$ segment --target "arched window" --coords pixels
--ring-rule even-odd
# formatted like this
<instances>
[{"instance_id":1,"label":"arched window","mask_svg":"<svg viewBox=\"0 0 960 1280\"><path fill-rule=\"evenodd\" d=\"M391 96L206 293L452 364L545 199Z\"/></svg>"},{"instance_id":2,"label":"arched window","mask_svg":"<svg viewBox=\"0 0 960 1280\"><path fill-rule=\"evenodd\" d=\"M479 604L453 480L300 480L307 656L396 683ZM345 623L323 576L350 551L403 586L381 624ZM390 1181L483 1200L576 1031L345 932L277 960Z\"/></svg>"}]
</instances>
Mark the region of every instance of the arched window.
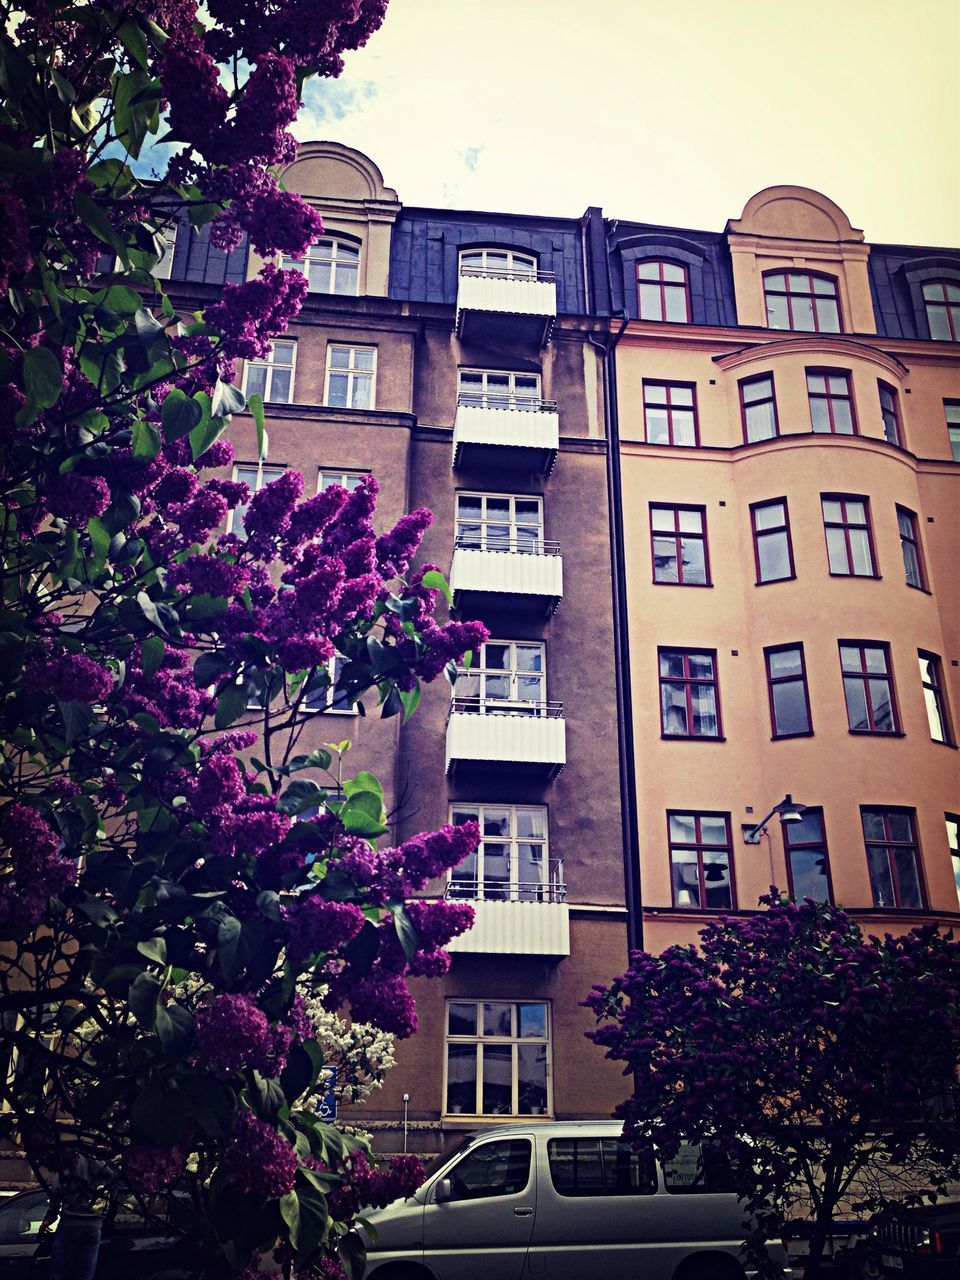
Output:
<instances>
[{"instance_id":1,"label":"arched window","mask_svg":"<svg viewBox=\"0 0 960 1280\"><path fill-rule=\"evenodd\" d=\"M936 280L925 283L922 290L931 339L954 342L960 341L960 283L946 280Z\"/></svg>"},{"instance_id":2,"label":"arched window","mask_svg":"<svg viewBox=\"0 0 960 1280\"><path fill-rule=\"evenodd\" d=\"M460 272L477 275L537 276L537 259L532 254L511 249L491 248L480 248L460 252Z\"/></svg>"},{"instance_id":3,"label":"arched window","mask_svg":"<svg viewBox=\"0 0 960 1280\"><path fill-rule=\"evenodd\" d=\"M767 324L769 328L805 332L835 333L842 332L836 278L803 272L774 272L763 276Z\"/></svg>"},{"instance_id":4,"label":"arched window","mask_svg":"<svg viewBox=\"0 0 960 1280\"><path fill-rule=\"evenodd\" d=\"M638 314L640 319L686 323L690 318L688 277L686 267L670 261L648 259L637 263Z\"/></svg>"},{"instance_id":5,"label":"arched window","mask_svg":"<svg viewBox=\"0 0 960 1280\"><path fill-rule=\"evenodd\" d=\"M309 292L355 296L359 293L360 248L357 244L332 237L324 237L308 249L306 258L283 257L283 268L298 270L307 277Z\"/></svg>"}]
</instances>

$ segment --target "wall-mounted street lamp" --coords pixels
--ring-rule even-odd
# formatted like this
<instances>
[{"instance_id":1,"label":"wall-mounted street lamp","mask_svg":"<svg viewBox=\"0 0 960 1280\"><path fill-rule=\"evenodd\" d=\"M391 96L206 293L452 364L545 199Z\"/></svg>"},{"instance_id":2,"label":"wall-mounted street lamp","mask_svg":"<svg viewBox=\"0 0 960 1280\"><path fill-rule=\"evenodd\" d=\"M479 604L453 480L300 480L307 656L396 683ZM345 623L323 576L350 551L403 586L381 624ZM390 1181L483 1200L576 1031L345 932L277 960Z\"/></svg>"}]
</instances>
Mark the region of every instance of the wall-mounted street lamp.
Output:
<instances>
[{"instance_id":1,"label":"wall-mounted street lamp","mask_svg":"<svg viewBox=\"0 0 960 1280\"><path fill-rule=\"evenodd\" d=\"M775 815L779 815L781 823L796 823L802 821L803 814L808 806L794 801L791 794L787 793L783 801L772 809L769 813L754 826L750 828L744 828L743 833L744 842L752 845L759 844L761 836L766 833L766 824Z\"/></svg>"}]
</instances>

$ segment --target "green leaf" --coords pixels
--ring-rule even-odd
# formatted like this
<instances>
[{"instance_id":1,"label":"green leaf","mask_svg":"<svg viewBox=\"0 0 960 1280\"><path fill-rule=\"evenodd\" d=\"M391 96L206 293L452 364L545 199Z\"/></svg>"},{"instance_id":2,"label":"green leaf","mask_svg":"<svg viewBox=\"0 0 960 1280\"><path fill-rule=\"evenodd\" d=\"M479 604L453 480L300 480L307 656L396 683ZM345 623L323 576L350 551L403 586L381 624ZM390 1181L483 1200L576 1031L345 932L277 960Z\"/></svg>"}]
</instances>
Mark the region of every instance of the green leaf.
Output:
<instances>
[{"instance_id":1,"label":"green leaf","mask_svg":"<svg viewBox=\"0 0 960 1280\"><path fill-rule=\"evenodd\" d=\"M218 417L210 417L200 422L189 434L193 460L195 461L213 445L223 433L227 425L227 419Z\"/></svg>"},{"instance_id":2,"label":"green leaf","mask_svg":"<svg viewBox=\"0 0 960 1280\"><path fill-rule=\"evenodd\" d=\"M167 951L165 939L159 935L137 943L137 952L146 958L160 965L165 966L167 962Z\"/></svg>"},{"instance_id":3,"label":"green leaf","mask_svg":"<svg viewBox=\"0 0 960 1280\"><path fill-rule=\"evenodd\" d=\"M89 704L81 701L66 701L57 703L64 723L65 738L68 748L84 733L93 720L93 710Z\"/></svg>"},{"instance_id":4,"label":"green leaf","mask_svg":"<svg viewBox=\"0 0 960 1280\"><path fill-rule=\"evenodd\" d=\"M234 384L218 379L213 392L210 411L213 418L240 412L244 409L246 403L245 398L241 392Z\"/></svg>"},{"instance_id":5,"label":"green leaf","mask_svg":"<svg viewBox=\"0 0 960 1280\"><path fill-rule=\"evenodd\" d=\"M452 593L444 575L439 570L429 570L423 575L422 582L423 586L429 589L435 589L442 593L449 604L453 603Z\"/></svg>"},{"instance_id":6,"label":"green leaf","mask_svg":"<svg viewBox=\"0 0 960 1280\"><path fill-rule=\"evenodd\" d=\"M211 684L220 676L230 669L231 664L228 658L221 652L209 652L200 654L194 665L193 672L196 685L201 688L206 687Z\"/></svg>"},{"instance_id":7,"label":"green leaf","mask_svg":"<svg viewBox=\"0 0 960 1280\"><path fill-rule=\"evenodd\" d=\"M218 696L214 723L217 729L224 729L228 727L246 713L252 690L246 680L239 683L231 683L226 685Z\"/></svg>"},{"instance_id":8,"label":"green leaf","mask_svg":"<svg viewBox=\"0 0 960 1280\"><path fill-rule=\"evenodd\" d=\"M354 779L346 780L343 785L344 795L348 798L358 793L366 791L378 796L383 800L383 788L378 779L368 771L359 771Z\"/></svg>"},{"instance_id":9,"label":"green leaf","mask_svg":"<svg viewBox=\"0 0 960 1280\"><path fill-rule=\"evenodd\" d=\"M420 700L421 693L419 684L410 691L398 690L398 694L403 707L403 721L406 722L417 708Z\"/></svg>"},{"instance_id":10,"label":"green leaf","mask_svg":"<svg viewBox=\"0 0 960 1280\"><path fill-rule=\"evenodd\" d=\"M164 334L164 328L147 308L140 306L134 316L134 323L137 336L144 345L149 346Z\"/></svg>"},{"instance_id":11,"label":"green leaf","mask_svg":"<svg viewBox=\"0 0 960 1280\"><path fill-rule=\"evenodd\" d=\"M296 1191L290 1191L282 1196L279 1203L281 1216L287 1228L289 1241L292 1247L296 1250L299 1244L300 1207Z\"/></svg>"},{"instance_id":12,"label":"green leaf","mask_svg":"<svg viewBox=\"0 0 960 1280\"><path fill-rule=\"evenodd\" d=\"M374 792L364 791L351 796L341 808L339 816L348 834L366 837L375 837L386 833L387 828L383 823L383 805L381 797Z\"/></svg>"},{"instance_id":13,"label":"green leaf","mask_svg":"<svg viewBox=\"0 0 960 1280\"><path fill-rule=\"evenodd\" d=\"M165 655L165 646L161 636L151 635L142 642L141 649L141 664L145 678L150 678L161 668Z\"/></svg>"},{"instance_id":14,"label":"green leaf","mask_svg":"<svg viewBox=\"0 0 960 1280\"><path fill-rule=\"evenodd\" d=\"M167 635L167 629L160 612L160 607L143 591L139 591L136 597L137 602L145 618L150 622L160 631Z\"/></svg>"},{"instance_id":15,"label":"green leaf","mask_svg":"<svg viewBox=\"0 0 960 1280\"><path fill-rule=\"evenodd\" d=\"M75 211L90 231L99 239L106 244L128 265L127 247L117 232L104 209L90 197L81 192L74 196Z\"/></svg>"},{"instance_id":16,"label":"green leaf","mask_svg":"<svg viewBox=\"0 0 960 1280\"><path fill-rule=\"evenodd\" d=\"M116 76L114 82L114 123L117 134L132 157L137 158L148 132L155 131L159 125L159 105L162 92L160 82L151 78L143 71L138 69L124 75Z\"/></svg>"},{"instance_id":17,"label":"green leaf","mask_svg":"<svg viewBox=\"0 0 960 1280\"><path fill-rule=\"evenodd\" d=\"M103 299L103 305L110 310L124 316L134 316L142 307L142 300L139 294L133 289L123 285L113 285L106 290Z\"/></svg>"},{"instance_id":18,"label":"green leaf","mask_svg":"<svg viewBox=\"0 0 960 1280\"><path fill-rule=\"evenodd\" d=\"M402 904L393 908L393 918L398 938L408 961L412 960L413 956L419 947L419 935Z\"/></svg>"},{"instance_id":19,"label":"green leaf","mask_svg":"<svg viewBox=\"0 0 960 1280\"><path fill-rule=\"evenodd\" d=\"M255 393L247 399L247 408L254 418L257 433L258 455L260 462L266 458L268 441L265 426L265 417L263 397L260 393Z\"/></svg>"},{"instance_id":20,"label":"green leaf","mask_svg":"<svg viewBox=\"0 0 960 1280\"><path fill-rule=\"evenodd\" d=\"M294 772L306 768L318 768L325 771L329 769L332 759L331 752L324 748L318 748L306 755L298 755L291 760L288 767L289 771Z\"/></svg>"},{"instance_id":21,"label":"green leaf","mask_svg":"<svg viewBox=\"0 0 960 1280\"><path fill-rule=\"evenodd\" d=\"M148 53L146 40L143 33L133 19L127 19L118 29L117 36L137 66L143 70L147 68Z\"/></svg>"},{"instance_id":22,"label":"green leaf","mask_svg":"<svg viewBox=\"0 0 960 1280\"><path fill-rule=\"evenodd\" d=\"M159 981L152 973L144 972L139 975L130 986L128 994L128 1004L137 1021L147 1030L153 1030L155 1024L157 1001L162 987Z\"/></svg>"},{"instance_id":23,"label":"green leaf","mask_svg":"<svg viewBox=\"0 0 960 1280\"><path fill-rule=\"evenodd\" d=\"M132 455L134 460L138 462L148 462L153 460L160 451L163 442L159 430L153 424L143 420L137 420L133 423L132 432Z\"/></svg>"},{"instance_id":24,"label":"green leaf","mask_svg":"<svg viewBox=\"0 0 960 1280\"><path fill-rule=\"evenodd\" d=\"M155 1029L165 1055L169 1059L180 1057L191 1046L194 1030L194 1020L188 1010L175 1003L157 1007Z\"/></svg>"},{"instance_id":25,"label":"green leaf","mask_svg":"<svg viewBox=\"0 0 960 1280\"><path fill-rule=\"evenodd\" d=\"M239 920L231 915L223 918L219 923L217 937L217 950L220 967L223 974L228 983L232 983L239 971L239 947L241 936L241 926Z\"/></svg>"},{"instance_id":26,"label":"green leaf","mask_svg":"<svg viewBox=\"0 0 960 1280\"><path fill-rule=\"evenodd\" d=\"M322 804L326 797L326 791L315 781L311 779L299 779L290 783L277 802L277 807L280 812L290 815L296 815L311 807Z\"/></svg>"},{"instance_id":27,"label":"green leaf","mask_svg":"<svg viewBox=\"0 0 960 1280\"><path fill-rule=\"evenodd\" d=\"M339 1256L342 1267L348 1280L362 1280L366 1269L367 1254L365 1245L357 1232L351 1232L341 1238L339 1249Z\"/></svg>"},{"instance_id":28,"label":"green leaf","mask_svg":"<svg viewBox=\"0 0 960 1280\"><path fill-rule=\"evenodd\" d=\"M54 352L45 347L35 347L26 349L23 358L23 368L24 390L31 407L39 411L50 407L56 403L62 391L63 377L61 364Z\"/></svg>"},{"instance_id":29,"label":"green leaf","mask_svg":"<svg viewBox=\"0 0 960 1280\"><path fill-rule=\"evenodd\" d=\"M164 435L169 443L189 434L204 418L203 408L198 401L188 396L178 388L173 388L167 393L161 408L161 417Z\"/></svg>"},{"instance_id":30,"label":"green leaf","mask_svg":"<svg viewBox=\"0 0 960 1280\"><path fill-rule=\"evenodd\" d=\"M112 539L109 531L99 517L92 517L87 524L87 532L91 540L97 562L102 565L107 557Z\"/></svg>"},{"instance_id":31,"label":"green leaf","mask_svg":"<svg viewBox=\"0 0 960 1280\"><path fill-rule=\"evenodd\" d=\"M396 685L390 683L387 687L387 692L383 702L382 710L381 714L382 718L390 718L404 711L404 705Z\"/></svg>"}]
</instances>

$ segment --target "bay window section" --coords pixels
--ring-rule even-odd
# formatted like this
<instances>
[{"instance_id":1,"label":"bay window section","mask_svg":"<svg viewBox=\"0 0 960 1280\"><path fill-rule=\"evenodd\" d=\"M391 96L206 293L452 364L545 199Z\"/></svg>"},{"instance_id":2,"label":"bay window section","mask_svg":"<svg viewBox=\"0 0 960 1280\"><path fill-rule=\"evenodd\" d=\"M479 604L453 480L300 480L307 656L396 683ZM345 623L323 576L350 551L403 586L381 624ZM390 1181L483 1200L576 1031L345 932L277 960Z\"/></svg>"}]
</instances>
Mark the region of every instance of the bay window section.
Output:
<instances>
[{"instance_id":1,"label":"bay window section","mask_svg":"<svg viewBox=\"0 0 960 1280\"><path fill-rule=\"evenodd\" d=\"M849 374L842 372L807 370L806 380L813 433L853 435L857 432Z\"/></svg>"},{"instance_id":2,"label":"bay window section","mask_svg":"<svg viewBox=\"0 0 960 1280\"><path fill-rule=\"evenodd\" d=\"M927 282L922 288L924 303L931 339L938 341L960 342L960 283L942 280Z\"/></svg>"},{"instance_id":3,"label":"bay window section","mask_svg":"<svg viewBox=\"0 0 960 1280\"><path fill-rule=\"evenodd\" d=\"M943 402L951 455L954 461L960 462L960 400L952 400L948 399Z\"/></svg>"},{"instance_id":4,"label":"bay window section","mask_svg":"<svg viewBox=\"0 0 960 1280\"><path fill-rule=\"evenodd\" d=\"M897 514L900 542L904 565L905 581L909 585L922 590L926 590L926 585L921 548L916 516L911 510L897 506Z\"/></svg>"},{"instance_id":5,"label":"bay window section","mask_svg":"<svg viewBox=\"0 0 960 1280\"><path fill-rule=\"evenodd\" d=\"M461 493L456 496L456 547L536 555L542 549L543 522L542 499L538 497L499 495L479 493Z\"/></svg>"},{"instance_id":6,"label":"bay window section","mask_svg":"<svg viewBox=\"0 0 960 1280\"><path fill-rule=\"evenodd\" d=\"M829 570L832 575L874 577L878 576L876 571L868 499L857 495L821 495L823 517L828 554Z\"/></svg>"},{"instance_id":7,"label":"bay window section","mask_svg":"<svg viewBox=\"0 0 960 1280\"><path fill-rule=\"evenodd\" d=\"M539 373L525 373L495 370L471 369L459 369L458 374L458 404L469 407L534 411L541 408L541 377Z\"/></svg>"},{"instance_id":8,"label":"bay window section","mask_svg":"<svg viewBox=\"0 0 960 1280\"><path fill-rule=\"evenodd\" d=\"M372 347L329 344L328 349L324 405L332 408L372 409L374 405L375 388L376 348Z\"/></svg>"},{"instance_id":9,"label":"bay window section","mask_svg":"<svg viewBox=\"0 0 960 1280\"><path fill-rule=\"evenodd\" d=\"M936 742L952 745L952 737L943 684L941 660L937 655L923 650L918 650L918 657L921 682L931 739Z\"/></svg>"},{"instance_id":10,"label":"bay window section","mask_svg":"<svg viewBox=\"0 0 960 1280\"><path fill-rule=\"evenodd\" d=\"M947 844L950 852L958 901L960 907L960 816L948 812L944 816L945 821Z\"/></svg>"},{"instance_id":11,"label":"bay window section","mask_svg":"<svg viewBox=\"0 0 960 1280\"><path fill-rule=\"evenodd\" d=\"M773 737L777 738L808 735L812 732L812 727L803 648L802 644L771 647L764 650L765 655Z\"/></svg>"},{"instance_id":12,"label":"bay window section","mask_svg":"<svg viewBox=\"0 0 960 1280\"><path fill-rule=\"evenodd\" d=\"M732 870L732 852L729 815L716 813L668 812L668 824L673 900L674 907L688 909L726 909L735 906Z\"/></svg>"},{"instance_id":13,"label":"bay window section","mask_svg":"<svg viewBox=\"0 0 960 1280\"><path fill-rule=\"evenodd\" d=\"M787 500L783 498L750 505L754 547L757 585L795 578L795 574Z\"/></svg>"},{"instance_id":14,"label":"bay window section","mask_svg":"<svg viewBox=\"0 0 960 1280\"><path fill-rule=\"evenodd\" d=\"M481 845L450 873L448 897L469 900L532 902L559 902L564 898L562 864L549 861L546 808L539 806L493 805L457 802L450 807L450 822L457 826L473 820L479 824L481 835Z\"/></svg>"},{"instance_id":15,"label":"bay window section","mask_svg":"<svg viewBox=\"0 0 960 1280\"><path fill-rule=\"evenodd\" d=\"M903 435L900 417L899 398L896 388L878 379L878 390L882 420L884 429L884 438L890 443L896 445L903 445Z\"/></svg>"},{"instance_id":16,"label":"bay window section","mask_svg":"<svg viewBox=\"0 0 960 1280\"><path fill-rule=\"evenodd\" d=\"M649 382L645 380L643 386L645 431L647 443L655 444L694 447L699 444L698 433L695 384Z\"/></svg>"},{"instance_id":17,"label":"bay window section","mask_svg":"<svg viewBox=\"0 0 960 1280\"><path fill-rule=\"evenodd\" d=\"M804 332L839 333L841 328L836 279L804 272L766 273L763 279L768 328Z\"/></svg>"},{"instance_id":18,"label":"bay window section","mask_svg":"<svg viewBox=\"0 0 960 1280\"><path fill-rule=\"evenodd\" d=\"M774 381L772 373L740 381L739 386L743 432L745 442L753 443L776 437L779 433Z\"/></svg>"},{"instance_id":19,"label":"bay window section","mask_svg":"<svg viewBox=\"0 0 960 1280\"><path fill-rule=\"evenodd\" d=\"M482 714L502 714L540 716L547 714L545 683L545 647L543 643L490 640L480 646L479 660L470 667L458 669L454 698L457 711Z\"/></svg>"},{"instance_id":20,"label":"bay window section","mask_svg":"<svg viewBox=\"0 0 960 1280\"><path fill-rule=\"evenodd\" d=\"M919 867L918 848L915 825L915 811L911 809L860 807L874 906L884 908L913 909L922 908L924 903Z\"/></svg>"},{"instance_id":21,"label":"bay window section","mask_svg":"<svg viewBox=\"0 0 960 1280\"><path fill-rule=\"evenodd\" d=\"M840 640L839 645L842 676L849 728L853 733L896 734L899 730L889 648L886 644Z\"/></svg>"},{"instance_id":22,"label":"bay window section","mask_svg":"<svg viewBox=\"0 0 960 1280\"><path fill-rule=\"evenodd\" d=\"M450 1000L447 1004L445 1113L484 1116L510 1115L521 1116L548 1114L550 1109L549 1064L550 1034L548 1003L537 1001L510 1001Z\"/></svg>"},{"instance_id":23,"label":"bay window section","mask_svg":"<svg viewBox=\"0 0 960 1280\"><path fill-rule=\"evenodd\" d=\"M653 578L654 583L690 586L710 586L710 580L705 508L656 504L650 503L650 519Z\"/></svg>"},{"instance_id":24,"label":"bay window section","mask_svg":"<svg viewBox=\"0 0 960 1280\"><path fill-rule=\"evenodd\" d=\"M658 649L662 735L669 737L719 739L721 735L716 659L716 651L668 650Z\"/></svg>"},{"instance_id":25,"label":"bay window section","mask_svg":"<svg viewBox=\"0 0 960 1280\"><path fill-rule=\"evenodd\" d=\"M806 807L799 822L781 824L786 852L788 880L791 896L796 900L810 899L821 902L832 902L828 857L822 808Z\"/></svg>"}]
</instances>

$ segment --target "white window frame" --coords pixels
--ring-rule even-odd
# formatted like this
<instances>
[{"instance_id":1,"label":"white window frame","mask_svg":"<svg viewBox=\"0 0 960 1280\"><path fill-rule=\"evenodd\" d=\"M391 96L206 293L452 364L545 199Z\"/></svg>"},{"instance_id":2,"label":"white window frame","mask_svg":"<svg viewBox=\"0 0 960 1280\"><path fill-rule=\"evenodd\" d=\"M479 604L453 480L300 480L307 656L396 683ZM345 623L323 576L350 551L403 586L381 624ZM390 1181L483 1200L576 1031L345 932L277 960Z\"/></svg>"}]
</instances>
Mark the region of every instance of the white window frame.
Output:
<instances>
[{"instance_id":1,"label":"white window frame","mask_svg":"<svg viewBox=\"0 0 960 1280\"><path fill-rule=\"evenodd\" d=\"M541 495L527 495L465 491L456 493L455 506L455 545L488 551L509 552L520 554L540 554L544 547L544 516L543 499ZM517 518L517 502L536 504L538 511L536 522L536 535L534 539L521 541L519 534L520 527L525 530L534 528L533 518ZM479 518L475 520L460 514L461 499L479 499L481 504ZM490 501L507 502L510 507L505 518L496 512L493 517L489 513ZM474 535L461 533L461 525L480 525L478 539L474 541ZM490 536L492 528L500 530L505 528L507 532L506 542Z\"/></svg>"},{"instance_id":2,"label":"white window frame","mask_svg":"<svg viewBox=\"0 0 960 1280\"><path fill-rule=\"evenodd\" d=\"M468 667L457 667L457 684L453 692L454 704L458 710L488 715L493 714L527 715L539 717L548 715L547 694L546 645L544 641L506 639L492 637L480 646L479 660ZM508 646L508 667L500 669L486 667L487 649L492 645ZM539 650L540 662L539 669L521 670L517 664L518 651L522 648ZM508 697L488 696L486 690L488 681L505 677L509 680L509 693ZM538 680L540 696L536 700L520 697L521 680ZM479 680L480 693L464 693L462 689L474 680ZM472 705L462 705L465 700Z\"/></svg>"},{"instance_id":3,"label":"white window frame","mask_svg":"<svg viewBox=\"0 0 960 1280\"><path fill-rule=\"evenodd\" d=\"M297 344L296 340L291 338L281 338L271 343L268 356L245 362L244 369L243 392L248 396L252 393L249 386L251 371L261 369L265 370L264 389L261 394L265 403L289 404L294 401L294 396ZM289 372L288 395L284 398L274 395L275 373ZM291 348L289 361L277 358L277 348Z\"/></svg>"},{"instance_id":4,"label":"white window frame","mask_svg":"<svg viewBox=\"0 0 960 1280\"><path fill-rule=\"evenodd\" d=\"M515 371L464 367L458 370L458 404L470 407L528 411L538 411L542 405L541 373L534 371ZM518 388L517 379L523 379L535 382L535 389ZM495 387L491 387L491 378L499 382ZM470 382L465 385L465 375L469 377ZM502 382L505 378L508 382L504 389Z\"/></svg>"},{"instance_id":5,"label":"white window frame","mask_svg":"<svg viewBox=\"0 0 960 1280\"><path fill-rule=\"evenodd\" d=\"M449 898L476 901L482 900L530 902L564 901L562 861L551 867L549 845L548 814L547 806L463 802L449 804L449 822L454 823L469 818L477 822L481 831L481 842L475 854L470 855L464 862L473 864L474 876L458 875L464 864L450 872L446 894ZM486 842L507 845L507 881L500 883L489 881L485 863L485 846ZM540 846L540 881L520 880L520 853L518 847L523 844ZM505 834L483 834L487 817L499 812L506 812L509 816L509 831ZM542 821L542 836L518 834L520 814L535 815Z\"/></svg>"},{"instance_id":6,"label":"white window frame","mask_svg":"<svg viewBox=\"0 0 960 1280\"><path fill-rule=\"evenodd\" d=\"M325 664L330 684L324 688L313 691L306 695L301 706L302 710L316 714L348 716L358 715L356 704L343 703L343 693L336 693L335 686L346 660L341 654L334 654Z\"/></svg>"},{"instance_id":7,"label":"white window frame","mask_svg":"<svg viewBox=\"0 0 960 1280\"><path fill-rule=\"evenodd\" d=\"M251 490L251 495L284 474L288 468L284 465L267 464L262 461L258 463L239 463L233 467L233 480L246 482ZM229 520L229 531L245 541L246 535L242 521L249 504L245 504L232 509Z\"/></svg>"},{"instance_id":8,"label":"white window frame","mask_svg":"<svg viewBox=\"0 0 960 1280\"><path fill-rule=\"evenodd\" d=\"M484 275L536 279L539 265L537 256L530 251L491 246L484 246L460 250L459 256L459 274ZM480 262L470 262L466 260L479 256ZM499 261L505 258L505 263Z\"/></svg>"},{"instance_id":9,"label":"white window frame","mask_svg":"<svg viewBox=\"0 0 960 1280\"><path fill-rule=\"evenodd\" d=\"M353 344L331 341L327 348L323 403L324 407L373 410L376 403L377 347L366 344ZM330 383L332 375L345 377L347 382L347 404L342 406L330 405ZM369 403L365 405L354 405L355 388L364 382L369 385ZM370 369L359 368L355 365L357 352L370 352L372 357ZM335 367L331 364L334 351L350 352L347 365Z\"/></svg>"},{"instance_id":10,"label":"white window frame","mask_svg":"<svg viewBox=\"0 0 960 1280\"><path fill-rule=\"evenodd\" d=\"M362 244L346 238L328 234L309 248L305 257L295 258L288 255L283 256L283 267L300 271L308 279L308 293L359 296ZM348 275L353 274L353 288L338 288L340 268Z\"/></svg>"},{"instance_id":11,"label":"white window frame","mask_svg":"<svg viewBox=\"0 0 960 1280\"><path fill-rule=\"evenodd\" d=\"M527 1116L553 1114L552 1078L552 1014L551 1001L544 999L517 999L499 998L487 1000L466 998L449 998L445 1004L443 1088L443 1114ZM484 1050L487 1045L499 1047L511 1046L511 1110L498 1112L482 1112ZM475 1045L476 1080L475 1103L478 1109L473 1112L451 1112L447 1111L449 1075L450 1045ZM545 1072L546 1100L543 1109L535 1110L531 1106L521 1111L519 1092L519 1049L520 1045L542 1045L545 1049ZM502 1037L483 1034L483 1005L511 1004L511 1035ZM477 1033L473 1035L451 1035L449 1029L450 1006L454 1004L474 1004L477 1008ZM545 1036L519 1038L517 1008L522 1005L536 1005L544 1008Z\"/></svg>"},{"instance_id":12,"label":"white window frame","mask_svg":"<svg viewBox=\"0 0 960 1280\"><path fill-rule=\"evenodd\" d=\"M160 257L151 274L157 280L169 280L172 275L178 230L178 222L172 221L158 230L163 246Z\"/></svg>"},{"instance_id":13,"label":"white window frame","mask_svg":"<svg viewBox=\"0 0 960 1280\"><path fill-rule=\"evenodd\" d=\"M369 472L357 469L341 469L318 467L316 493L318 494L335 484L344 488L351 492L358 487L360 482Z\"/></svg>"}]
</instances>

